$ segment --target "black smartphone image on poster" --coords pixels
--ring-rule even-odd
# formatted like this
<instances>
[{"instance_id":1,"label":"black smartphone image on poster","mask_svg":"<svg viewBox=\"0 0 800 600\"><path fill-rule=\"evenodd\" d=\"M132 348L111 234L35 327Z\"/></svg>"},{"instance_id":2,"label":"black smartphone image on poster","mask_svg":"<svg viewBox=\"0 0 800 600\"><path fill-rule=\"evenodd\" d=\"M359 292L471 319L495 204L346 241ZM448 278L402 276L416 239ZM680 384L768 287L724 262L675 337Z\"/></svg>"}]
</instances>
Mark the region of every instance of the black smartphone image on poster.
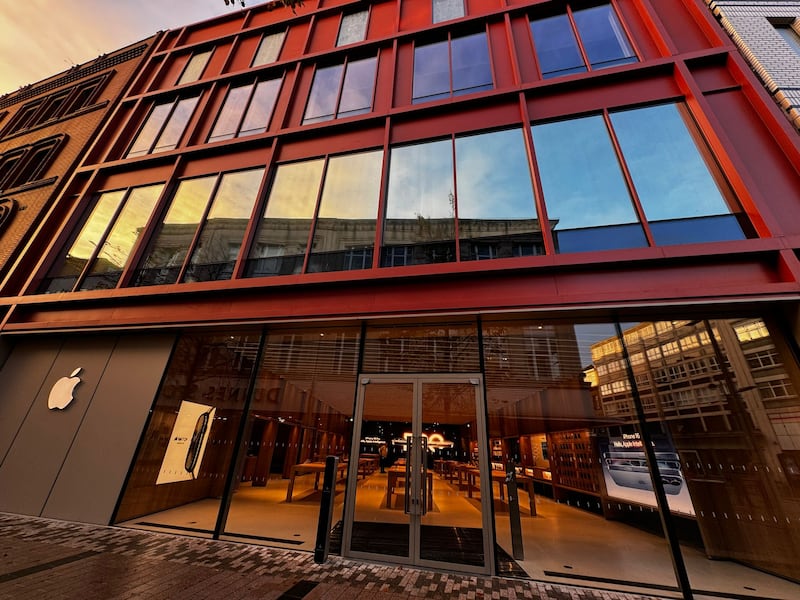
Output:
<instances>
[{"instance_id":1,"label":"black smartphone image on poster","mask_svg":"<svg viewBox=\"0 0 800 600\"><path fill-rule=\"evenodd\" d=\"M192 473L196 467L199 455L205 436L207 430L210 413L210 411L200 415L197 420L185 460L185 471Z\"/></svg>"}]
</instances>

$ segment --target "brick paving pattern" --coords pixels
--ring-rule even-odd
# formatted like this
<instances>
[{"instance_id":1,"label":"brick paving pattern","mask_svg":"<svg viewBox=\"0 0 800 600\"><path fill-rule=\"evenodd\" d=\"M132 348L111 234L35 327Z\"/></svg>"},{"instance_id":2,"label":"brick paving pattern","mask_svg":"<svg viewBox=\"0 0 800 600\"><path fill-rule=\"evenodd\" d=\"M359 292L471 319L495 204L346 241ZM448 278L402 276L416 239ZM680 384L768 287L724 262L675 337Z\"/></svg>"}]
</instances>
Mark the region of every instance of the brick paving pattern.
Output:
<instances>
[{"instance_id":1,"label":"brick paving pattern","mask_svg":"<svg viewBox=\"0 0 800 600\"><path fill-rule=\"evenodd\" d=\"M333 556L323 565L315 564L311 553L141 531L58 521L0 513L0 600L38 600L77 599L81 600L180 599L202 600L217 599L343 600L352 599L389 600L428 598L444 598L457 600L504 599L578 600L648 600L656 597L558 585L515 579L466 576L404 567L362 563Z\"/></svg>"}]
</instances>

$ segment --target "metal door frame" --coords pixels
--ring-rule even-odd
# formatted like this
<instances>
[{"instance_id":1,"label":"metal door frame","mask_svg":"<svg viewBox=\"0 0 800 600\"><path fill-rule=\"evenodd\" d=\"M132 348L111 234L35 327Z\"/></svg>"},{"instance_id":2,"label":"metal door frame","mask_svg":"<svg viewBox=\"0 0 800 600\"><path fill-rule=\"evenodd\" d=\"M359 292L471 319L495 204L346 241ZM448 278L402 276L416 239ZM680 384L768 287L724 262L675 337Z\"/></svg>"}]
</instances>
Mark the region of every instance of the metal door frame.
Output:
<instances>
[{"instance_id":1,"label":"metal door frame","mask_svg":"<svg viewBox=\"0 0 800 600\"><path fill-rule=\"evenodd\" d=\"M494 573L494 521L492 513L492 501L493 493L487 444L483 379L481 374L433 374L359 374L358 379L358 389L347 481L347 487L342 544L342 556L353 558L445 569L476 574L490 575ZM422 515L409 513L409 557L350 551L358 475L358 464L365 397L367 384L374 383L384 383L413 384L412 418L412 436L420 436L422 432L422 388L425 383L469 383L475 390L475 411L477 431L480 478L482 482L489 482L489 487L481 486L481 502L484 560L483 567L449 562L420 559L420 532ZM418 479L418 473L413 479Z\"/></svg>"}]
</instances>

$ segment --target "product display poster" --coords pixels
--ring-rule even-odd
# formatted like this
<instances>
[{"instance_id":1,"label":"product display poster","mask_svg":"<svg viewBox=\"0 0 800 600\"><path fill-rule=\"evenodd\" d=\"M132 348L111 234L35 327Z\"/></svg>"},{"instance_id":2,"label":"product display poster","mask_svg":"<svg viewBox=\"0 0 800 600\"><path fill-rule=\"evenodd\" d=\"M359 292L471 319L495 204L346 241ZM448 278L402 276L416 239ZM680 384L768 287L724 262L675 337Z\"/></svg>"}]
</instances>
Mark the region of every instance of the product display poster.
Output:
<instances>
[{"instance_id":1,"label":"product display poster","mask_svg":"<svg viewBox=\"0 0 800 600\"><path fill-rule=\"evenodd\" d=\"M215 412L215 407L187 401L182 401L161 466L156 485L196 479L199 472Z\"/></svg>"},{"instance_id":2,"label":"product display poster","mask_svg":"<svg viewBox=\"0 0 800 600\"><path fill-rule=\"evenodd\" d=\"M601 442L601 454L603 458L603 472L608 496L652 507L657 505L641 439L638 433L623 433L619 436L610 436L605 442ZM681 469L680 459L673 446L665 439L654 440L656 458L671 512L694 515L693 505Z\"/></svg>"}]
</instances>

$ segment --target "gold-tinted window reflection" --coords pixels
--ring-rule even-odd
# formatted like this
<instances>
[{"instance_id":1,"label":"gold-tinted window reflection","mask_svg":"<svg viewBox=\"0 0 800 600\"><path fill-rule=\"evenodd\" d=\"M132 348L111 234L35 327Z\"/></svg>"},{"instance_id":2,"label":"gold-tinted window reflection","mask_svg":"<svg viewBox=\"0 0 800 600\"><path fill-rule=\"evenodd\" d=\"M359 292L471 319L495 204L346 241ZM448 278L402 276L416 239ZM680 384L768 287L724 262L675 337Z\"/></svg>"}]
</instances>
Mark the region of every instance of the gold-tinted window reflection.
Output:
<instances>
[{"instance_id":1,"label":"gold-tinted window reflection","mask_svg":"<svg viewBox=\"0 0 800 600\"><path fill-rule=\"evenodd\" d=\"M102 240L125 194L125 190L103 193L99 198L82 228L63 258L52 267L44 286L44 291L48 292L71 291L86 264Z\"/></svg>"},{"instance_id":2,"label":"gold-tinted window reflection","mask_svg":"<svg viewBox=\"0 0 800 600\"><path fill-rule=\"evenodd\" d=\"M326 173L325 180L308 267L308 272L349 270L371 268L372 262L378 201L380 190L380 178L383 153L379 151L334 157L330 159Z\"/></svg>"},{"instance_id":3,"label":"gold-tinted window reflection","mask_svg":"<svg viewBox=\"0 0 800 600\"><path fill-rule=\"evenodd\" d=\"M202 281L230 279L257 196L264 169L256 169L224 175L215 194L212 205L202 227L202 232L193 253L183 281Z\"/></svg>"},{"instance_id":4,"label":"gold-tinted window reflection","mask_svg":"<svg viewBox=\"0 0 800 600\"><path fill-rule=\"evenodd\" d=\"M211 176L181 182L158 232L155 234L146 258L137 275L135 285L150 285L172 283L176 282L186 256L214 187L217 177Z\"/></svg>"},{"instance_id":5,"label":"gold-tinted window reflection","mask_svg":"<svg viewBox=\"0 0 800 600\"><path fill-rule=\"evenodd\" d=\"M311 224L316 206L324 159L281 165L277 169L268 200L264 216L260 223L250 255L247 268L247 275L253 277L300 273L303 265Z\"/></svg>"}]
</instances>

